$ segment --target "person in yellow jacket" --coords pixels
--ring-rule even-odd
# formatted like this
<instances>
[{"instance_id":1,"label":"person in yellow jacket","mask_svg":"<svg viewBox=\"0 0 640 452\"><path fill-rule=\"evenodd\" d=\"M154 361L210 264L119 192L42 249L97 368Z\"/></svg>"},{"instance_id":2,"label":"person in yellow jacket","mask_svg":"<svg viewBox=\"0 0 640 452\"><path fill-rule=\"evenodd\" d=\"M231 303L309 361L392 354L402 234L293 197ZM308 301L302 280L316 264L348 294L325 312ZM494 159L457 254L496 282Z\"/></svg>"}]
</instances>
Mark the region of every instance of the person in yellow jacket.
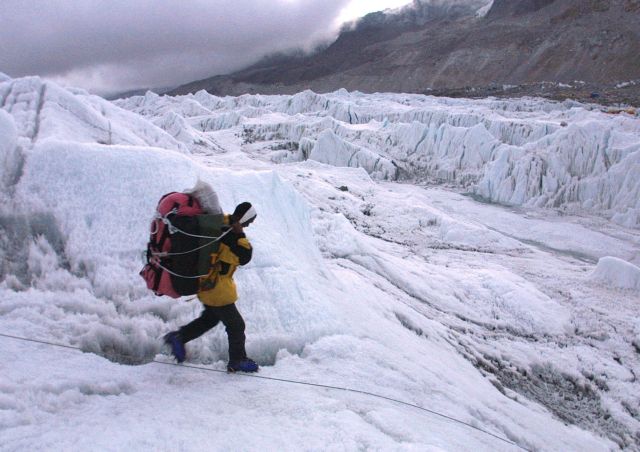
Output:
<instances>
[{"instance_id":1,"label":"person in yellow jacket","mask_svg":"<svg viewBox=\"0 0 640 452\"><path fill-rule=\"evenodd\" d=\"M184 344L200 336L214 327L221 321L224 325L228 336L229 354L228 371L256 372L259 366L245 354L245 322L234 304L238 297L233 275L237 268L248 263L252 256L252 248L243 230L256 219L256 211L249 202L243 202L236 207L233 214L225 216L224 235L221 239L218 251L211 256L212 262L210 273L201 279L198 297L205 307L200 317L174 331L169 333L163 338L171 348L174 356L179 363L185 360L186 352Z\"/></svg>"}]
</instances>

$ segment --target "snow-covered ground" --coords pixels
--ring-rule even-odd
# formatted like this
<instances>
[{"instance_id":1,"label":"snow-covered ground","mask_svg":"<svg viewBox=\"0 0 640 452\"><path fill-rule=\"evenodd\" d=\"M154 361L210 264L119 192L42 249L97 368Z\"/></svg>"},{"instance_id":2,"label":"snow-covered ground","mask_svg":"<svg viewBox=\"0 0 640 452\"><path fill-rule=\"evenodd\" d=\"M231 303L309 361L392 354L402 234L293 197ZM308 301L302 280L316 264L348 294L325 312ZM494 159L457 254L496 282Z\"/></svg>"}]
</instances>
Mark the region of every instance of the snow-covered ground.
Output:
<instances>
[{"instance_id":1,"label":"snow-covered ground","mask_svg":"<svg viewBox=\"0 0 640 452\"><path fill-rule=\"evenodd\" d=\"M539 100L458 100L411 95L346 93L220 98L203 93L175 98L148 95L111 103L78 90L69 91L34 78L12 80L0 76L0 403L0 449L5 450L175 450L607 450L640 448L640 320L640 120L626 114L610 116L583 105ZM244 199L255 204L259 219L246 231L255 249L253 262L236 273L240 296L238 307L246 319L248 353L262 365L261 376L349 388L403 401L462 421L496 436L416 408L364 394L157 364L170 361L159 337L199 314L199 302L151 296L138 274L155 204L163 193L191 188L199 178L213 185L227 211ZM188 344L187 364L220 371L226 368L226 336L221 327ZM85 352L13 339L3 334L76 347Z\"/></svg>"}]
</instances>

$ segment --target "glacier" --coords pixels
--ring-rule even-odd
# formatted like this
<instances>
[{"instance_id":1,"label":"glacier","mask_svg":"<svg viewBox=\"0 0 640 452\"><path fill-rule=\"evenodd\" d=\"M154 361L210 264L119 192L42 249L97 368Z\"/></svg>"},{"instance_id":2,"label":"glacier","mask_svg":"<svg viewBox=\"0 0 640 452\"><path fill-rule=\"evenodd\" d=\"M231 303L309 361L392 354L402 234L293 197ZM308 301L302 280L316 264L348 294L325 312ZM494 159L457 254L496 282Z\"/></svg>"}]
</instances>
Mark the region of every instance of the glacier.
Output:
<instances>
[{"instance_id":1,"label":"glacier","mask_svg":"<svg viewBox=\"0 0 640 452\"><path fill-rule=\"evenodd\" d=\"M181 127L181 133L204 140L210 133L243 126L256 142L289 141L312 151L292 154L285 161L310 159L333 165L362 167L376 179L447 184L463 188L490 201L503 204L553 208L572 213L583 211L601 214L622 225L636 228L640 226L639 131L637 117L627 114L611 115L595 106L581 105L569 100L561 103L537 99L510 100L484 99L474 101L402 94L365 94L341 90L334 93L318 94L308 91L291 96L241 96L237 98L219 98L203 92L171 99L151 94L116 102L124 108L139 113L165 129L162 117L169 111L181 116L191 127Z\"/></svg>"},{"instance_id":2,"label":"glacier","mask_svg":"<svg viewBox=\"0 0 640 452\"><path fill-rule=\"evenodd\" d=\"M296 450L408 449L429 450L607 450L638 447L640 325L636 315L640 299L636 271L640 263L637 184L640 120L627 114L609 115L590 105L542 100L450 99L416 95L304 92L291 96L216 97L204 92L178 97L147 95L110 102L77 89L67 89L34 77L0 80L0 255L0 359L7 364L0 375L0 448L14 451L46 445L56 449L235 449L240 434L247 449ZM191 188L199 179L213 185L227 211L244 199L253 202L259 217L246 231L255 249L254 260L236 274L240 297L238 307L247 322L247 352L262 365L261 376L356 389L411 403L453 417L494 435L390 401L347 392L161 365L170 360L159 338L197 315L201 306L193 299L171 300L151 295L138 275L155 205L163 193ZM227 339L220 327L188 345L188 364L215 371L225 370ZM18 340L7 335L79 348L83 352Z\"/></svg>"}]
</instances>

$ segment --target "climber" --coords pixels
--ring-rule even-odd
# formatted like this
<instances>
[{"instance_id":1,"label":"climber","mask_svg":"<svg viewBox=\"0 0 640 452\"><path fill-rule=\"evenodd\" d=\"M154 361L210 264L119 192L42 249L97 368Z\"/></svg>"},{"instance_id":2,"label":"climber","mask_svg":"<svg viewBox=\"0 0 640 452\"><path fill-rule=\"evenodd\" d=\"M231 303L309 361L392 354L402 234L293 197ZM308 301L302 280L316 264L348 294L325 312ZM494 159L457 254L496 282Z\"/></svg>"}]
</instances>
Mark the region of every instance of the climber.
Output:
<instances>
[{"instance_id":1,"label":"climber","mask_svg":"<svg viewBox=\"0 0 640 452\"><path fill-rule=\"evenodd\" d=\"M202 314L191 322L163 336L165 343L171 347L172 354L178 362L183 362L186 357L185 343L197 338L221 322L225 325L228 338L229 353L228 372L256 372L259 367L254 361L247 357L245 349L245 323L235 304L238 297L233 275L238 265L246 265L252 258L252 248L242 229L253 222L257 215L251 204L244 201L236 207L233 214L224 216L223 234L218 251L212 254L210 272L200 279L198 298L203 304Z\"/></svg>"}]
</instances>

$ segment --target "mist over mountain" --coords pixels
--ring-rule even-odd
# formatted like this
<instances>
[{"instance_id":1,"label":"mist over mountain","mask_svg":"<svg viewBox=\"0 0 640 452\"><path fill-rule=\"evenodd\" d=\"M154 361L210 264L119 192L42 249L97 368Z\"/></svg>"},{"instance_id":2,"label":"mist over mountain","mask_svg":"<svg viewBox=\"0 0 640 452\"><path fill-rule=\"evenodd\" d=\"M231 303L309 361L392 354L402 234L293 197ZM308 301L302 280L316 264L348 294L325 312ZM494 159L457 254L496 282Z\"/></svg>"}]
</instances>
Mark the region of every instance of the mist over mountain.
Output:
<instances>
[{"instance_id":1,"label":"mist over mountain","mask_svg":"<svg viewBox=\"0 0 640 452\"><path fill-rule=\"evenodd\" d=\"M308 88L318 92L327 92L342 88L367 92L425 92L466 87L533 84L542 82L571 83L577 80L598 86L640 79L640 0L515 0L431 1L415 0L412 5L392 12L381 12L369 14L356 23L345 27L334 43L310 56L293 55L289 57L269 58L238 72L189 83L174 90L172 94L183 94L203 89L218 95L252 93L294 93Z\"/></svg>"}]
</instances>

